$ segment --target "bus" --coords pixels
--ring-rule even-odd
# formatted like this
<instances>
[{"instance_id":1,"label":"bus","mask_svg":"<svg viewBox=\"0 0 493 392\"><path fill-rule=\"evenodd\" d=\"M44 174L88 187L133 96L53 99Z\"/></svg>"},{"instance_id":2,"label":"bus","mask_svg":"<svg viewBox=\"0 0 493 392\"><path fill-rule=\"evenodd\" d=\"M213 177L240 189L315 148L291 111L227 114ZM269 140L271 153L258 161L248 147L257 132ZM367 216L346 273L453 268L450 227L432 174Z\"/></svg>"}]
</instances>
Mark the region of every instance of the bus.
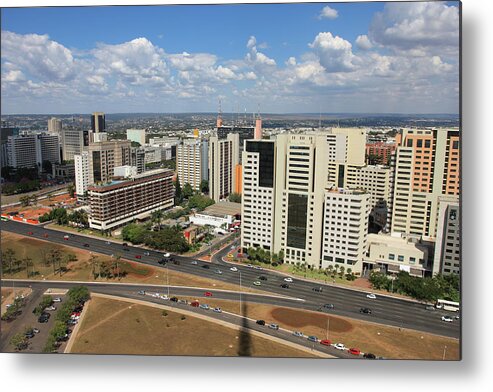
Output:
<instances>
[{"instance_id":1,"label":"bus","mask_svg":"<svg viewBox=\"0 0 493 392\"><path fill-rule=\"evenodd\" d=\"M441 299L438 299L435 306L438 309L442 309L447 311L458 312L459 312L460 309L459 302L450 301Z\"/></svg>"}]
</instances>

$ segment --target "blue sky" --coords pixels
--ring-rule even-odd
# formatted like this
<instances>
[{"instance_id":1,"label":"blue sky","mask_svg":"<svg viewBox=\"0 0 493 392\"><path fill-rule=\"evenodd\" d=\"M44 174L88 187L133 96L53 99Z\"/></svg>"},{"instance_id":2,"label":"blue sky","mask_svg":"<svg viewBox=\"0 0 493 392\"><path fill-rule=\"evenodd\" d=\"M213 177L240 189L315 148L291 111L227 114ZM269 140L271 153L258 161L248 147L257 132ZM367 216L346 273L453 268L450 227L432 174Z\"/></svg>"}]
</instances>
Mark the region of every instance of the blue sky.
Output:
<instances>
[{"instance_id":1,"label":"blue sky","mask_svg":"<svg viewBox=\"0 0 493 392\"><path fill-rule=\"evenodd\" d=\"M264 112L339 112L458 113L458 15L456 3L369 3L268 4L252 5L87 7L61 7L2 9L2 113L66 113L99 110L110 112L157 111L215 111L220 97L226 109L237 106L252 111L260 104Z\"/></svg>"}]
</instances>

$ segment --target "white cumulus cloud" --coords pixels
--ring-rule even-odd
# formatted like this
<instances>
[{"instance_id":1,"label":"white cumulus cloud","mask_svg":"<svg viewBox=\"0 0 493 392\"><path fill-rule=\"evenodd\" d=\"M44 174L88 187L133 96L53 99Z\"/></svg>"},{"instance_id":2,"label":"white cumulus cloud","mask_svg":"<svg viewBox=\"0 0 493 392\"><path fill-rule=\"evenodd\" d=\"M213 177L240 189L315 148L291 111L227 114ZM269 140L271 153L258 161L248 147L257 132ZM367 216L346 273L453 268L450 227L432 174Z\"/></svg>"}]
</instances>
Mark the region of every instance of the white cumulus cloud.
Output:
<instances>
[{"instance_id":1,"label":"white cumulus cloud","mask_svg":"<svg viewBox=\"0 0 493 392\"><path fill-rule=\"evenodd\" d=\"M365 50L371 49L373 46L369 39L367 35L359 35L356 40L356 44L360 49Z\"/></svg>"},{"instance_id":2,"label":"white cumulus cloud","mask_svg":"<svg viewBox=\"0 0 493 392\"><path fill-rule=\"evenodd\" d=\"M334 9L329 6L325 6L321 11L319 15L319 19L334 19L338 17L338 11Z\"/></svg>"},{"instance_id":3,"label":"white cumulus cloud","mask_svg":"<svg viewBox=\"0 0 493 392\"><path fill-rule=\"evenodd\" d=\"M321 32L316 37L314 41L308 46L313 49L318 56L321 64L328 72L346 72L353 71L356 67L355 63L357 60L352 51L352 46L350 42L338 36L334 36L329 32Z\"/></svg>"}]
</instances>

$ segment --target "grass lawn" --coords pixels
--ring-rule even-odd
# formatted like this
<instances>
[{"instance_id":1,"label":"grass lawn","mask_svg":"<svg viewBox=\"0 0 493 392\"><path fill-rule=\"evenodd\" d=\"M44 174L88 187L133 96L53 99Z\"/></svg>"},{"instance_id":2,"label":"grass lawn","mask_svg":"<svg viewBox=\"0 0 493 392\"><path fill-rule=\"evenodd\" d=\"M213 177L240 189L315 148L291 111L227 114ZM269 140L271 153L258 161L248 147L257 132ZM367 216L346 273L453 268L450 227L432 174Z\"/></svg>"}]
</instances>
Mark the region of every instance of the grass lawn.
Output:
<instances>
[{"instance_id":1,"label":"grass lawn","mask_svg":"<svg viewBox=\"0 0 493 392\"><path fill-rule=\"evenodd\" d=\"M162 310L154 307L103 298L94 297L90 303L70 353L117 354L166 355L219 356L236 356L243 355L259 357L312 357L309 353L253 335L244 333L224 326L187 315L184 320L179 312L167 311L167 316L163 316Z\"/></svg>"},{"instance_id":2,"label":"grass lawn","mask_svg":"<svg viewBox=\"0 0 493 392\"><path fill-rule=\"evenodd\" d=\"M167 272L169 272L169 285L179 286L202 287L231 290L238 290L238 285L231 284L190 274L173 271L162 267L150 266L122 259L120 263L120 269L126 271L127 275L119 279L94 279L90 262L90 251L63 245L54 244L41 240L8 232L3 232L1 238L2 252L9 248L14 249L16 259L31 258L34 264L34 270L39 273L31 279L63 280L102 281L129 283L167 284ZM60 274L54 273L52 265L46 265L43 260L43 253L53 248L59 249L63 255L70 253L76 255L77 261L67 264L68 271ZM27 279L27 274L25 269L13 274L7 273L2 274L4 278ZM111 260L109 256L94 253L100 261ZM243 291L262 293L262 290L248 289Z\"/></svg>"},{"instance_id":3,"label":"grass lawn","mask_svg":"<svg viewBox=\"0 0 493 392\"><path fill-rule=\"evenodd\" d=\"M444 347L447 346L446 353L446 359L455 360L459 359L459 340L430 334L417 331L397 328L338 316L330 316L329 327L329 338L334 343L342 342L348 347L357 347L363 352L370 352L382 357L396 359L418 359L439 360L443 358ZM276 322L282 328L301 331L306 335L314 335L321 339L326 339L328 314L274 306L250 303L246 303L243 309L243 314L248 318L265 320L267 324ZM219 306L224 311L239 314L239 304L233 301L219 300L208 298L199 298L199 302L214 307ZM192 300L196 298L186 298Z\"/></svg>"}]
</instances>

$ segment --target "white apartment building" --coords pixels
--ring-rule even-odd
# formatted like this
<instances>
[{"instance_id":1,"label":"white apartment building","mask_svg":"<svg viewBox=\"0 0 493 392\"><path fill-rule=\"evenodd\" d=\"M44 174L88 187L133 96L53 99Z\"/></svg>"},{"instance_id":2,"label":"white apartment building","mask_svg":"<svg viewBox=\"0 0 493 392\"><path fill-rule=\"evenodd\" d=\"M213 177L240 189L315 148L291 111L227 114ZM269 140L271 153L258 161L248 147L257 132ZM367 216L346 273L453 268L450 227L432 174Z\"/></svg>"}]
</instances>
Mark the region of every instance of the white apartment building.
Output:
<instances>
[{"instance_id":1,"label":"white apartment building","mask_svg":"<svg viewBox=\"0 0 493 392\"><path fill-rule=\"evenodd\" d=\"M87 151L83 151L80 155L74 155L75 173L75 178L76 196L78 200L86 200L86 193L90 184L90 169L89 154Z\"/></svg>"},{"instance_id":2,"label":"white apartment building","mask_svg":"<svg viewBox=\"0 0 493 392\"><path fill-rule=\"evenodd\" d=\"M74 160L74 155L80 154L89 144L89 131L87 130L84 131L76 129L71 129L63 128L62 130L61 137L63 160L69 161Z\"/></svg>"},{"instance_id":3,"label":"white apartment building","mask_svg":"<svg viewBox=\"0 0 493 392\"><path fill-rule=\"evenodd\" d=\"M439 207L437 231L433 269L433 274L460 274L461 267L460 236L460 209L458 196L445 196L439 198Z\"/></svg>"},{"instance_id":4,"label":"white apartment building","mask_svg":"<svg viewBox=\"0 0 493 392\"><path fill-rule=\"evenodd\" d=\"M276 143L275 140L247 140L242 154L243 176L242 207L241 214L242 218L241 247L244 249L251 247L273 251L275 192L274 184Z\"/></svg>"},{"instance_id":5,"label":"white apartment building","mask_svg":"<svg viewBox=\"0 0 493 392\"><path fill-rule=\"evenodd\" d=\"M209 197L217 202L228 197L232 193L236 183L236 166L239 162L239 133L227 134L226 139L220 139L216 136L211 136L209 140L209 157L208 161L209 167Z\"/></svg>"},{"instance_id":6,"label":"white apartment building","mask_svg":"<svg viewBox=\"0 0 493 392\"><path fill-rule=\"evenodd\" d=\"M202 180L208 180L207 166L203 165L203 161L208 159L207 153L208 155L207 146L207 142L205 141L193 139L186 139L176 147L176 172L181 185L189 183L194 190L200 191L200 185Z\"/></svg>"},{"instance_id":7,"label":"white apartment building","mask_svg":"<svg viewBox=\"0 0 493 392\"><path fill-rule=\"evenodd\" d=\"M361 274L363 270L363 260L366 252L368 227L368 218L370 210L370 194L363 190L349 190L333 187L325 190L325 199L322 234L323 236L322 258L319 268L326 268L330 265L334 266L338 265L343 266L347 269L349 268L356 274Z\"/></svg>"},{"instance_id":8,"label":"white apartment building","mask_svg":"<svg viewBox=\"0 0 493 392\"><path fill-rule=\"evenodd\" d=\"M436 238L439 206L439 197L446 195L453 195L458 196L460 191L459 158L459 131L444 129L406 129L396 136L397 147L394 189L394 197L392 217L392 232L415 234L432 239Z\"/></svg>"},{"instance_id":9,"label":"white apartment building","mask_svg":"<svg viewBox=\"0 0 493 392\"><path fill-rule=\"evenodd\" d=\"M143 147L146 143L146 129L128 129L126 130L127 138L128 140L139 143Z\"/></svg>"}]
</instances>

